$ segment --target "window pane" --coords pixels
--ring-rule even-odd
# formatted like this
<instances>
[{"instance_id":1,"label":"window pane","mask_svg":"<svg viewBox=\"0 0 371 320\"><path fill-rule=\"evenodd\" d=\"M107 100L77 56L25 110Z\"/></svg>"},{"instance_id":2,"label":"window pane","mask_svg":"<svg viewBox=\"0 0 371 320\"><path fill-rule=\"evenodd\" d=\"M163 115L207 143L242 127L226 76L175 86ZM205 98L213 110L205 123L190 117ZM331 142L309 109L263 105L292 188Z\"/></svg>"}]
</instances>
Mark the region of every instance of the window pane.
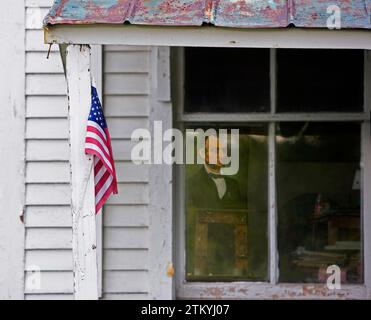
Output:
<instances>
[{"instance_id":1,"label":"window pane","mask_svg":"<svg viewBox=\"0 0 371 320\"><path fill-rule=\"evenodd\" d=\"M204 165L190 164L186 165L186 277L188 281L267 280L267 274L267 159L267 127L260 124L246 128L240 128L239 141L239 170L235 175L227 176L223 173L223 165ZM205 153L195 145L195 154L207 154L206 159L217 152L218 139L213 136L205 146Z\"/></svg>"},{"instance_id":2,"label":"window pane","mask_svg":"<svg viewBox=\"0 0 371 320\"><path fill-rule=\"evenodd\" d=\"M341 268L342 284L362 282L361 232L360 159L360 125L355 123L281 123L278 128L277 141L277 183L279 227L278 231L279 245L280 282L299 282L326 283L329 275L325 274L328 266L336 265Z\"/></svg>"},{"instance_id":3,"label":"window pane","mask_svg":"<svg viewBox=\"0 0 371 320\"><path fill-rule=\"evenodd\" d=\"M363 72L363 56L364 54L362 50L302 50L283 49L277 51L277 78L278 112L317 112L321 111L332 112L357 112L363 110L363 93L364 83Z\"/></svg>"},{"instance_id":4,"label":"window pane","mask_svg":"<svg viewBox=\"0 0 371 320\"><path fill-rule=\"evenodd\" d=\"M264 112L269 110L270 101L269 54L269 49L245 49L211 48L185 48L185 112Z\"/></svg>"}]
</instances>

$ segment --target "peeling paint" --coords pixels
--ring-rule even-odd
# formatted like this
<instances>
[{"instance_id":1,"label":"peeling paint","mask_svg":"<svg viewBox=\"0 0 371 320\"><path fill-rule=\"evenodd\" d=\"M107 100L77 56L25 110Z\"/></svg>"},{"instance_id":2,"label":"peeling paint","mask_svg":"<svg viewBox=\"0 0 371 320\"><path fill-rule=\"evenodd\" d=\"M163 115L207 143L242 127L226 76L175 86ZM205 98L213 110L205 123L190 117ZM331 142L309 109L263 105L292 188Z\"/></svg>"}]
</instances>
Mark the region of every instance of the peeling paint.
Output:
<instances>
[{"instance_id":1,"label":"peeling paint","mask_svg":"<svg viewBox=\"0 0 371 320\"><path fill-rule=\"evenodd\" d=\"M371 0L241 0L84 0L57 0L44 21L44 26L66 24L118 24L129 23L139 25L190 26L200 26L204 24L210 24L223 27L256 28L279 28L291 26L313 28L326 28L328 16L327 8L332 5L338 5L341 11L341 28L354 28L371 29Z\"/></svg>"},{"instance_id":2,"label":"peeling paint","mask_svg":"<svg viewBox=\"0 0 371 320\"><path fill-rule=\"evenodd\" d=\"M192 299L196 298L209 299L267 299L281 300L292 299L298 300L317 299L365 299L367 296L367 290L366 286L354 286L350 285L344 286L339 290L329 290L325 284L282 284L254 283L231 283L229 284L221 283L219 284L188 284L181 288L178 296L182 299Z\"/></svg>"}]
</instances>

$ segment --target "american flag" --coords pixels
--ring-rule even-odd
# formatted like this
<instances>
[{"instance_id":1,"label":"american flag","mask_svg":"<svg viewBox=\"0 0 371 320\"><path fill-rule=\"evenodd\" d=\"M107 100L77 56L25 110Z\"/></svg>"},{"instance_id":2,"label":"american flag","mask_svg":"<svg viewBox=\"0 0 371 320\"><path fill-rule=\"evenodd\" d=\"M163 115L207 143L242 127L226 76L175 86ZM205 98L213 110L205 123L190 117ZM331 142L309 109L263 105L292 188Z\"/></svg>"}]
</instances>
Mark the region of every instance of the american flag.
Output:
<instances>
[{"instance_id":1,"label":"american flag","mask_svg":"<svg viewBox=\"0 0 371 320\"><path fill-rule=\"evenodd\" d=\"M110 137L108 129L96 88L92 86L91 91L92 103L87 125L87 131L85 143L85 153L90 154L94 156L94 168L95 190L95 202L96 214L97 214L111 194L117 194L117 182L113 156L112 151Z\"/></svg>"}]
</instances>

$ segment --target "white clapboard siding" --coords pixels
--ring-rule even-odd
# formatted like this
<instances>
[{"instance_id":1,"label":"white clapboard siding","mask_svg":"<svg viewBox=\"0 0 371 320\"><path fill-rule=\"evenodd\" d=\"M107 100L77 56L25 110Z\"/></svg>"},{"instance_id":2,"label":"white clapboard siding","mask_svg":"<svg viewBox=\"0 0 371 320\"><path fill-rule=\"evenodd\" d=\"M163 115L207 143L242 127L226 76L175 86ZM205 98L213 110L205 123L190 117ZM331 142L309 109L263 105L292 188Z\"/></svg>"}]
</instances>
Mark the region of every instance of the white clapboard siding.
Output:
<instances>
[{"instance_id":1,"label":"white clapboard siding","mask_svg":"<svg viewBox=\"0 0 371 320\"><path fill-rule=\"evenodd\" d=\"M127 293L144 293L148 292L148 271L104 271L104 278L103 287L105 293L122 293L122 289L127 290Z\"/></svg>"},{"instance_id":2,"label":"white clapboard siding","mask_svg":"<svg viewBox=\"0 0 371 320\"><path fill-rule=\"evenodd\" d=\"M30 271L25 274L25 294L36 293L42 294L51 293L63 293L70 294L74 291L71 291L72 288L70 284L73 280L73 272L61 272L63 271L55 272L34 272ZM38 282L37 277L40 277L39 284Z\"/></svg>"},{"instance_id":3,"label":"white clapboard siding","mask_svg":"<svg viewBox=\"0 0 371 320\"><path fill-rule=\"evenodd\" d=\"M139 205L148 204L149 202L149 191L147 183L118 183L118 189L119 195L115 195L110 198L107 202L107 204L124 205L135 205L135 204Z\"/></svg>"},{"instance_id":4,"label":"white clapboard siding","mask_svg":"<svg viewBox=\"0 0 371 320\"><path fill-rule=\"evenodd\" d=\"M131 159L131 151L134 146L135 146L136 142L134 142L129 139L125 138L126 139L113 139L112 142L112 147L115 160L116 161L130 161Z\"/></svg>"},{"instance_id":5,"label":"white clapboard siding","mask_svg":"<svg viewBox=\"0 0 371 320\"><path fill-rule=\"evenodd\" d=\"M63 161L54 162L51 161L47 162L28 162L26 168L26 182L31 183L70 183L70 167L68 161L62 162ZM124 162L118 161L116 164L117 178L118 182L137 183L148 182L149 176L149 165L136 165L130 162Z\"/></svg>"},{"instance_id":6,"label":"white clapboard siding","mask_svg":"<svg viewBox=\"0 0 371 320\"><path fill-rule=\"evenodd\" d=\"M71 211L69 205L61 206L39 206L27 206L26 213L25 221L26 227L34 227L45 228L49 227L51 228L64 227L62 228L72 227L72 220Z\"/></svg>"},{"instance_id":7,"label":"white clapboard siding","mask_svg":"<svg viewBox=\"0 0 371 320\"><path fill-rule=\"evenodd\" d=\"M145 293L132 293L128 294L116 293L111 293L107 294L104 294L104 299L109 300L131 300L135 301L142 300L147 300L149 299L149 295Z\"/></svg>"},{"instance_id":8,"label":"white clapboard siding","mask_svg":"<svg viewBox=\"0 0 371 320\"><path fill-rule=\"evenodd\" d=\"M104 249L144 249L148 248L149 242L149 235L148 228L142 227L130 227L132 228L124 227L104 227ZM125 266L122 267L125 269Z\"/></svg>"},{"instance_id":9,"label":"white clapboard siding","mask_svg":"<svg viewBox=\"0 0 371 320\"><path fill-rule=\"evenodd\" d=\"M28 96L26 100L26 114L27 118L67 118L68 106L68 101L66 96Z\"/></svg>"},{"instance_id":10,"label":"white clapboard siding","mask_svg":"<svg viewBox=\"0 0 371 320\"><path fill-rule=\"evenodd\" d=\"M117 177L118 182L148 182L149 178L149 165L137 165L130 162L122 162L117 161L116 165Z\"/></svg>"},{"instance_id":11,"label":"white clapboard siding","mask_svg":"<svg viewBox=\"0 0 371 320\"><path fill-rule=\"evenodd\" d=\"M28 162L26 168L26 182L31 183L70 183L70 167L68 162Z\"/></svg>"},{"instance_id":12,"label":"white clapboard siding","mask_svg":"<svg viewBox=\"0 0 371 320\"><path fill-rule=\"evenodd\" d=\"M70 188L69 184L47 183L28 183L26 187L26 205L70 205ZM107 202L107 204L116 205L139 205L148 204L149 200L149 194L148 185L145 183L119 183L118 185L119 195L112 196Z\"/></svg>"},{"instance_id":13,"label":"white clapboard siding","mask_svg":"<svg viewBox=\"0 0 371 320\"><path fill-rule=\"evenodd\" d=\"M143 95L131 96L127 95L106 95L104 101L105 105L104 108L106 117L148 117L149 113L149 101L147 96Z\"/></svg>"},{"instance_id":14,"label":"white clapboard siding","mask_svg":"<svg viewBox=\"0 0 371 320\"><path fill-rule=\"evenodd\" d=\"M54 0L26 0L25 3L26 3L26 7L29 8L37 7L38 8L48 8L52 6L54 2Z\"/></svg>"},{"instance_id":15,"label":"white clapboard siding","mask_svg":"<svg viewBox=\"0 0 371 320\"><path fill-rule=\"evenodd\" d=\"M26 139L68 139L68 123L67 119L61 119L26 119Z\"/></svg>"},{"instance_id":16,"label":"white clapboard siding","mask_svg":"<svg viewBox=\"0 0 371 320\"><path fill-rule=\"evenodd\" d=\"M27 7L26 10L26 29L29 30L36 29L34 30L39 30L43 27L43 23L42 23L44 18L47 14L49 10L47 7Z\"/></svg>"},{"instance_id":17,"label":"white clapboard siding","mask_svg":"<svg viewBox=\"0 0 371 320\"><path fill-rule=\"evenodd\" d=\"M62 74L53 74L33 73L27 75L26 80L26 95L66 95L66 89L65 76Z\"/></svg>"},{"instance_id":18,"label":"white clapboard siding","mask_svg":"<svg viewBox=\"0 0 371 320\"><path fill-rule=\"evenodd\" d=\"M69 205L71 201L70 200L70 188L69 184L45 184L40 183L36 184L27 184L26 189L26 205Z\"/></svg>"},{"instance_id":19,"label":"white clapboard siding","mask_svg":"<svg viewBox=\"0 0 371 320\"><path fill-rule=\"evenodd\" d=\"M106 74L111 73L149 73L149 56L147 52L143 51L144 52L130 51L117 51L115 52L106 52L105 56L104 65L104 69Z\"/></svg>"},{"instance_id":20,"label":"white clapboard siding","mask_svg":"<svg viewBox=\"0 0 371 320\"><path fill-rule=\"evenodd\" d=\"M123 73L119 74L105 74L105 94L116 94L123 95L121 94L136 95L144 95L149 93L149 80L148 75L144 74L136 74L130 73L126 74Z\"/></svg>"},{"instance_id":21,"label":"white clapboard siding","mask_svg":"<svg viewBox=\"0 0 371 320\"><path fill-rule=\"evenodd\" d=\"M47 293L49 294L26 294L25 296L25 300L67 300L74 300L74 297L72 293L66 294L53 294Z\"/></svg>"},{"instance_id":22,"label":"white clapboard siding","mask_svg":"<svg viewBox=\"0 0 371 320\"><path fill-rule=\"evenodd\" d=\"M73 271L73 261L72 254L71 250L28 250L25 259L26 259L25 266L26 271L35 271L39 270L48 271L57 271L61 270L66 271Z\"/></svg>"},{"instance_id":23,"label":"white clapboard siding","mask_svg":"<svg viewBox=\"0 0 371 320\"><path fill-rule=\"evenodd\" d=\"M26 48L27 52L44 52L46 57L49 49L49 45L44 43L44 35L43 30L39 29L41 30L26 30ZM58 52L59 49L57 45L53 45L51 48L51 52Z\"/></svg>"},{"instance_id":24,"label":"white clapboard siding","mask_svg":"<svg viewBox=\"0 0 371 320\"><path fill-rule=\"evenodd\" d=\"M123 138L130 139L133 131L136 129L148 128L149 124L148 119L144 118L134 118L130 117L128 118L123 117L119 118L108 118L107 121L109 127L110 135L112 139L121 139Z\"/></svg>"},{"instance_id":25,"label":"white clapboard siding","mask_svg":"<svg viewBox=\"0 0 371 320\"><path fill-rule=\"evenodd\" d=\"M105 46L104 51L104 109L112 139L112 146L116 164L116 168L119 185L119 194L110 199L104 209L103 216L103 223L104 227L103 238L104 253L103 260L103 299L148 299L149 281L148 277L149 221L148 207L149 199L148 183L149 179L149 165L134 165L131 161L131 151L135 143L130 140L133 130L140 128L149 128L148 120L150 107L149 87L150 79L149 72L151 68L150 63L150 48L138 46Z\"/></svg>"},{"instance_id":26,"label":"white clapboard siding","mask_svg":"<svg viewBox=\"0 0 371 320\"><path fill-rule=\"evenodd\" d=\"M28 161L69 161L69 145L67 139L63 140L54 140L50 138L47 140L33 140L31 139L26 141L26 157ZM124 153L123 159L125 155Z\"/></svg>"},{"instance_id":27,"label":"white clapboard siding","mask_svg":"<svg viewBox=\"0 0 371 320\"><path fill-rule=\"evenodd\" d=\"M144 249L144 250L117 249L119 250L106 249L105 254L104 264L104 268L106 271L111 270L121 270L125 269L130 271L135 270L142 270L146 271L148 268L148 250Z\"/></svg>"},{"instance_id":28,"label":"white clapboard siding","mask_svg":"<svg viewBox=\"0 0 371 320\"><path fill-rule=\"evenodd\" d=\"M26 249L34 250L47 249L72 249L72 232L71 228L27 228L26 233Z\"/></svg>"},{"instance_id":29,"label":"white clapboard siding","mask_svg":"<svg viewBox=\"0 0 371 320\"><path fill-rule=\"evenodd\" d=\"M147 205L106 205L104 213L104 225L107 227L148 227L149 225L148 209Z\"/></svg>"},{"instance_id":30,"label":"white clapboard siding","mask_svg":"<svg viewBox=\"0 0 371 320\"><path fill-rule=\"evenodd\" d=\"M42 21L53 2L52 0L26 0L26 120L26 205L24 222L26 226L25 253L25 298L31 300L39 299L54 300L73 299L72 250L72 223L70 205L69 166L68 124L67 119L68 102L66 94L66 84L61 60L57 45L52 46L49 59L46 58L49 46L44 44ZM39 273L41 281L41 288L35 288L33 283Z\"/></svg>"},{"instance_id":31,"label":"white clapboard siding","mask_svg":"<svg viewBox=\"0 0 371 320\"><path fill-rule=\"evenodd\" d=\"M60 56L59 52L51 52L48 59L45 52L29 52L26 57L26 73L54 73L63 74L63 65Z\"/></svg>"}]
</instances>

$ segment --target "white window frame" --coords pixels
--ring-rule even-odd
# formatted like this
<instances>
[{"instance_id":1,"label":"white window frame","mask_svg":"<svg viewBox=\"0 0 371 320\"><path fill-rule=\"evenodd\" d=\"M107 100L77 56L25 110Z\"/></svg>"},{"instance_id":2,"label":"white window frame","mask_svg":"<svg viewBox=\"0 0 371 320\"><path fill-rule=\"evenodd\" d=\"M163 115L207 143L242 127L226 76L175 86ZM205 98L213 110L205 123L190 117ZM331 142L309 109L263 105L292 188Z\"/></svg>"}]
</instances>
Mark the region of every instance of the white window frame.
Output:
<instances>
[{"instance_id":1,"label":"white window frame","mask_svg":"<svg viewBox=\"0 0 371 320\"><path fill-rule=\"evenodd\" d=\"M173 73L176 123L182 131L187 123L228 122L242 122L246 123L263 122L268 124L269 128L268 146L269 150L268 163L269 196L268 209L269 253L269 282L216 282L212 283L200 282L187 282L185 275L186 249L185 242L185 166L177 166L175 178L175 239L177 276L176 281L176 298L187 299L199 298L212 299L218 298L235 299L324 299L359 299L370 298L371 290L371 197L367 196L371 193L371 128L370 123L371 101L371 51L365 50L364 83L364 111L356 113L331 113L327 112L313 113L276 113L276 49L270 49L271 91L271 113L184 113L184 48L176 48L174 52L175 61ZM328 290L324 284L294 284L278 283L278 252L277 241L276 170L276 141L275 137L276 123L281 121L340 122L362 122L361 133L362 210L362 232L364 275L364 283L359 285L343 285L341 290Z\"/></svg>"}]
</instances>

